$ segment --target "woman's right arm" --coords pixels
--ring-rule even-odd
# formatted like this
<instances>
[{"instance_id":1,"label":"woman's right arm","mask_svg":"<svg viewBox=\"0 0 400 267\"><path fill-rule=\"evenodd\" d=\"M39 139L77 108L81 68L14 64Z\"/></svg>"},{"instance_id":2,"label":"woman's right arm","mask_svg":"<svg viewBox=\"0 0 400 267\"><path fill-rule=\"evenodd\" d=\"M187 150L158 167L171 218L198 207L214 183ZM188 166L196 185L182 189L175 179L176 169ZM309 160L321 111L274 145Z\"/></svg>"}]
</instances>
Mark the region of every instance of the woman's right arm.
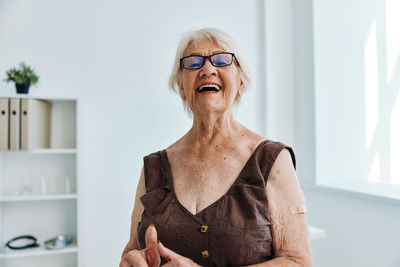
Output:
<instances>
[{"instance_id":1,"label":"woman's right arm","mask_svg":"<svg viewBox=\"0 0 400 267\"><path fill-rule=\"evenodd\" d=\"M125 256L129 251L133 250L137 250L139 249L139 245L137 239L137 227L142 215L144 208L140 200L141 196L142 196L146 193L145 184L144 170L143 167L141 173L137 188L136 193L134 208L132 214L131 219L130 238L122 254L121 260L123 260Z\"/></svg>"}]
</instances>

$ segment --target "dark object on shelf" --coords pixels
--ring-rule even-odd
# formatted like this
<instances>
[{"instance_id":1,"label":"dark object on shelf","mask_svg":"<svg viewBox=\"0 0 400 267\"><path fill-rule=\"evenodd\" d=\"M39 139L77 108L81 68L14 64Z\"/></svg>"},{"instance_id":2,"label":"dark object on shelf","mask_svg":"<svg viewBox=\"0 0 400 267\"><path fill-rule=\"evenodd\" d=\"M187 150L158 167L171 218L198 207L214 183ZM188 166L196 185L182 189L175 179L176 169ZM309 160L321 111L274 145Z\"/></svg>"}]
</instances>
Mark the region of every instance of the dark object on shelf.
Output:
<instances>
[{"instance_id":1,"label":"dark object on shelf","mask_svg":"<svg viewBox=\"0 0 400 267\"><path fill-rule=\"evenodd\" d=\"M16 90L18 94L28 94L29 91L30 83L21 84L17 84L16 82L15 87L16 85Z\"/></svg>"},{"instance_id":2,"label":"dark object on shelf","mask_svg":"<svg viewBox=\"0 0 400 267\"><path fill-rule=\"evenodd\" d=\"M32 85L36 84L39 80L39 76L35 73L34 69L22 62L19 64L19 68L12 68L6 71L7 77L4 81L9 82L14 82L16 86L18 95L19 94L27 94L29 90L29 86Z\"/></svg>"},{"instance_id":3,"label":"dark object on shelf","mask_svg":"<svg viewBox=\"0 0 400 267\"><path fill-rule=\"evenodd\" d=\"M68 235L58 235L58 236L52 239L47 240L44 244L47 249L58 249L66 247L66 246L72 242L72 236Z\"/></svg>"},{"instance_id":4,"label":"dark object on shelf","mask_svg":"<svg viewBox=\"0 0 400 267\"><path fill-rule=\"evenodd\" d=\"M30 235L22 235L24 236L20 236L13 238L6 243L6 247L16 250L30 248L37 247L40 245L38 244L37 243L37 239L34 237ZM27 241L26 244L20 245L18 246L10 244L12 243L20 240L24 240Z\"/></svg>"}]
</instances>

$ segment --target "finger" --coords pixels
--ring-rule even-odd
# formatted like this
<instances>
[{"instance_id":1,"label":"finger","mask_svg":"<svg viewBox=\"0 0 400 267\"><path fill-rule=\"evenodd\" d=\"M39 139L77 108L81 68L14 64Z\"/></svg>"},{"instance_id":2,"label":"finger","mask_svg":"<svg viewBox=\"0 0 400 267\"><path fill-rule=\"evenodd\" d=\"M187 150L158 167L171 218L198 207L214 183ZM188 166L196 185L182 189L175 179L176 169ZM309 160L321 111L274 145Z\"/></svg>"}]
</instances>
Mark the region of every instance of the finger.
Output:
<instances>
[{"instance_id":1,"label":"finger","mask_svg":"<svg viewBox=\"0 0 400 267\"><path fill-rule=\"evenodd\" d=\"M132 250L126 254L123 260L120 265L120 267L129 267L133 266L138 267L147 267L148 265L146 261L144 251L134 250Z\"/></svg>"},{"instance_id":2,"label":"finger","mask_svg":"<svg viewBox=\"0 0 400 267\"><path fill-rule=\"evenodd\" d=\"M130 265L124 258L120 263L119 267L130 267L133 265Z\"/></svg>"},{"instance_id":3,"label":"finger","mask_svg":"<svg viewBox=\"0 0 400 267\"><path fill-rule=\"evenodd\" d=\"M152 223L147 229L146 231L145 238L146 248L157 245L157 232L155 227Z\"/></svg>"},{"instance_id":4,"label":"finger","mask_svg":"<svg viewBox=\"0 0 400 267\"><path fill-rule=\"evenodd\" d=\"M163 265L160 266L163 267L176 267L180 266L179 267L183 266L187 267L188 266L194 266L188 262L181 261L177 260L173 260L171 261L170 261Z\"/></svg>"},{"instance_id":5,"label":"finger","mask_svg":"<svg viewBox=\"0 0 400 267\"><path fill-rule=\"evenodd\" d=\"M156 229L154 225L151 225L147 228L145 237L146 247L146 260L148 264L150 267L154 266L159 266L161 261L156 247L157 245L157 233Z\"/></svg>"},{"instance_id":6,"label":"finger","mask_svg":"<svg viewBox=\"0 0 400 267\"><path fill-rule=\"evenodd\" d=\"M178 258L182 256L169 249L163 246L164 245L160 242L158 242L157 250L160 256L161 256L167 260L168 261L170 261Z\"/></svg>"},{"instance_id":7,"label":"finger","mask_svg":"<svg viewBox=\"0 0 400 267\"><path fill-rule=\"evenodd\" d=\"M153 246L151 247L146 249L146 260L149 267L159 267L161 262L160 256L157 251L155 246Z\"/></svg>"}]
</instances>

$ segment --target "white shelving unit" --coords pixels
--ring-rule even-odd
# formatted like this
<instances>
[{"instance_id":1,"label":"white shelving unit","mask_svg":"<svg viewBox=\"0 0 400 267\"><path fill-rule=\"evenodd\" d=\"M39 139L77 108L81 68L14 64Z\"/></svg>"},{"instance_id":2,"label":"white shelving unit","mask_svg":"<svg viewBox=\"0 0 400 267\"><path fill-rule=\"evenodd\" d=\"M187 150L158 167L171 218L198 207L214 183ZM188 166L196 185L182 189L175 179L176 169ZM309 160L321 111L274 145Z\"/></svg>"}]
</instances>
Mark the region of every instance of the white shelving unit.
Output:
<instances>
[{"instance_id":1,"label":"white shelving unit","mask_svg":"<svg viewBox=\"0 0 400 267\"><path fill-rule=\"evenodd\" d=\"M6 203L9 202L14 202L31 201L50 200L54 200L73 199L77 199L77 194L44 194L42 195L34 195L14 196L4 196L0 197L0 202Z\"/></svg>"},{"instance_id":2,"label":"white shelving unit","mask_svg":"<svg viewBox=\"0 0 400 267\"><path fill-rule=\"evenodd\" d=\"M76 136L77 114L77 99L34 98L51 102L51 119L50 148L44 149L9 151L0 151L0 267L15 267L19 266L32 267L64 267L78 266L78 260L79 242L77 226L79 197L78 196L78 173L77 169L78 153ZM5 247L7 241L19 235L32 235L37 238L40 247L21 250L12 250ZM73 235L73 243L66 248L54 250L48 250L44 248L44 241L55 237L60 234ZM0 96L2 98L16 98L13 96Z\"/></svg>"},{"instance_id":3,"label":"white shelving unit","mask_svg":"<svg viewBox=\"0 0 400 267\"><path fill-rule=\"evenodd\" d=\"M34 256L58 255L67 254L76 254L78 251L76 244L72 244L66 248L57 250L48 250L43 247L28 249L27 249L23 251L14 250L16 251L8 250L7 253L0 254L0 259L11 259L15 258L16 259L33 257Z\"/></svg>"},{"instance_id":4,"label":"white shelving unit","mask_svg":"<svg viewBox=\"0 0 400 267\"><path fill-rule=\"evenodd\" d=\"M39 149L29 150L11 151L0 151L3 153L7 153L9 154L14 153L23 154L21 153L38 154L76 154L77 149L64 149L60 148L58 149Z\"/></svg>"}]
</instances>

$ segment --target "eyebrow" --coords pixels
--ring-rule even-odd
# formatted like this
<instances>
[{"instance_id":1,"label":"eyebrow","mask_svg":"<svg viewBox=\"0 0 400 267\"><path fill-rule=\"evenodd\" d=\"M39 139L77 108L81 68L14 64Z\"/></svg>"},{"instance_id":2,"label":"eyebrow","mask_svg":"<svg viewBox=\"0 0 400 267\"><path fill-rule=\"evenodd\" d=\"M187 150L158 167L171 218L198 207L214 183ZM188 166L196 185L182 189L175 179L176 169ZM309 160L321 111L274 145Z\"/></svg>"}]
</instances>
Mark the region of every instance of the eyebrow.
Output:
<instances>
[{"instance_id":1,"label":"eyebrow","mask_svg":"<svg viewBox=\"0 0 400 267\"><path fill-rule=\"evenodd\" d=\"M215 55L213 54L228 52L224 50L215 50L217 51L213 51L210 55ZM192 53L188 55L186 56L203 56L199 53Z\"/></svg>"}]
</instances>

